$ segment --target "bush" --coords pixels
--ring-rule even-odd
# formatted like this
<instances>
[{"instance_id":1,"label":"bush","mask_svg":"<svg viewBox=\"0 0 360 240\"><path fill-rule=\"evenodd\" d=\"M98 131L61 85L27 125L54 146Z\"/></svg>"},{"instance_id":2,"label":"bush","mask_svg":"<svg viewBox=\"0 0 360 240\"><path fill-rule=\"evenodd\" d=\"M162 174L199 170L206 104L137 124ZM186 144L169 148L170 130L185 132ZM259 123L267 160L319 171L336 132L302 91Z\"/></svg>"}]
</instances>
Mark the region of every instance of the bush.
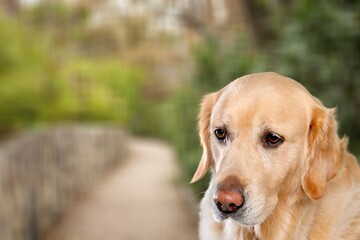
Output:
<instances>
[{"instance_id":1,"label":"bush","mask_svg":"<svg viewBox=\"0 0 360 240\"><path fill-rule=\"evenodd\" d=\"M36 31L28 28L23 28L19 22L9 19L0 16L0 79L2 87L0 89L0 131L9 131L42 123L50 123L62 121L101 121L125 124L129 122L134 109L140 98L140 87L142 83L143 75L141 70L127 65L118 60L109 58L86 59L70 54L64 54L61 50L50 45L46 38Z\"/></svg>"}]
</instances>

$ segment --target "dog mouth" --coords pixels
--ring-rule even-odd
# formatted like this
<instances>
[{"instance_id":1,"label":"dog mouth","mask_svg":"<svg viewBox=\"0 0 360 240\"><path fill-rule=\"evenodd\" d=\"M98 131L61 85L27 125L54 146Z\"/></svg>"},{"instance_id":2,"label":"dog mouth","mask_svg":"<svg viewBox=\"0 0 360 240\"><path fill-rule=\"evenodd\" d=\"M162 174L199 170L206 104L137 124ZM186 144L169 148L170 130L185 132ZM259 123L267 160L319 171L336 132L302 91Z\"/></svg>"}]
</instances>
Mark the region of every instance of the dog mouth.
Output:
<instances>
[{"instance_id":1,"label":"dog mouth","mask_svg":"<svg viewBox=\"0 0 360 240\"><path fill-rule=\"evenodd\" d=\"M264 221L260 220L259 221L260 216L251 216L248 214L247 213L246 209L244 209L240 211L235 213L225 214L216 210L213 213L214 220L219 223L220 223L228 219L230 219L239 224L245 226L254 226L262 223Z\"/></svg>"},{"instance_id":2,"label":"dog mouth","mask_svg":"<svg viewBox=\"0 0 360 240\"><path fill-rule=\"evenodd\" d=\"M222 209L222 206L219 206L214 202L212 206L212 214L215 221L220 223L228 219L230 219L236 222L241 225L246 226L252 226L260 224L266 219L264 212L261 207L257 207L253 206L247 201L244 200L244 203L235 212L231 211L227 211L226 209Z\"/></svg>"},{"instance_id":3,"label":"dog mouth","mask_svg":"<svg viewBox=\"0 0 360 240\"><path fill-rule=\"evenodd\" d=\"M221 212L215 209L213 212L214 219L218 222L221 222L227 219L231 219L241 223L243 218L241 212L244 212L242 211L237 212L235 213L227 213Z\"/></svg>"}]
</instances>

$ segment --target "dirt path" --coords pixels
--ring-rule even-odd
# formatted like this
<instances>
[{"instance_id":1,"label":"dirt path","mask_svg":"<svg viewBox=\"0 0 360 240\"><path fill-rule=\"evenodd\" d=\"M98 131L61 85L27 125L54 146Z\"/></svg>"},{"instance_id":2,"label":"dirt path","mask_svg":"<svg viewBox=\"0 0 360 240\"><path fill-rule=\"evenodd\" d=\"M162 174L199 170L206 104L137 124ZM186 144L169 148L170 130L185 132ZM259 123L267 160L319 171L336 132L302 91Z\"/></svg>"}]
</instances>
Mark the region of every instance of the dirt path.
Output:
<instances>
[{"instance_id":1,"label":"dirt path","mask_svg":"<svg viewBox=\"0 0 360 240\"><path fill-rule=\"evenodd\" d=\"M101 183L85 198L75 206L68 210L63 219L56 228L49 235L48 240L173 240L193 240L197 239L196 229L197 217L192 204L187 200L182 187L175 182L179 172L174 155L169 146L153 140L135 139L131 141L131 154L130 159Z\"/></svg>"}]
</instances>

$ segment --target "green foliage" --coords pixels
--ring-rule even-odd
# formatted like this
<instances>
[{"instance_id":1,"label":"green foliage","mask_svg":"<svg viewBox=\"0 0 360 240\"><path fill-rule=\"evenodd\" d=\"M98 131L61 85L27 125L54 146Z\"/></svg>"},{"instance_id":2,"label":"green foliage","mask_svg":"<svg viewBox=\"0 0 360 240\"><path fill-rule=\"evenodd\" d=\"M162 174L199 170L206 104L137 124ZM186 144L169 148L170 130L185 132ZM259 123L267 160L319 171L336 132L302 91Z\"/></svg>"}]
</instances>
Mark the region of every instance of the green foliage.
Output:
<instances>
[{"instance_id":1,"label":"green foliage","mask_svg":"<svg viewBox=\"0 0 360 240\"><path fill-rule=\"evenodd\" d=\"M201 90L202 95L203 93L220 89L233 80L254 70L261 70L265 67L262 66L262 56L257 52L255 52L254 48L246 36L239 34L239 36L232 42L225 45L215 36L207 36L204 43L193 50L194 57L196 61L196 71L194 80L194 86Z\"/></svg>"},{"instance_id":2,"label":"green foliage","mask_svg":"<svg viewBox=\"0 0 360 240\"><path fill-rule=\"evenodd\" d=\"M60 75L62 79L66 79L67 88L71 90L68 97L72 98L77 108L73 117L78 120L85 121L112 121L120 123L128 123L133 111L138 103L140 94L139 87L142 82L142 74L136 69L128 67L116 60L110 59L98 59L79 59L71 60L62 67Z\"/></svg>"},{"instance_id":3,"label":"green foliage","mask_svg":"<svg viewBox=\"0 0 360 240\"><path fill-rule=\"evenodd\" d=\"M50 45L46 38L36 31L25 27L17 21L1 16L0 27L0 130L13 130L19 128L31 126L40 123L44 123L68 121L103 121L127 124L140 98L139 88L142 83L143 75L140 70L126 65L119 60L107 58L87 59L70 54L64 54L61 49L57 49Z\"/></svg>"},{"instance_id":4,"label":"green foliage","mask_svg":"<svg viewBox=\"0 0 360 240\"><path fill-rule=\"evenodd\" d=\"M0 123L3 129L12 125L17 125L19 121L14 121L14 116L21 112L23 117L27 118L30 122L33 120L35 113L38 109L40 100L37 94L39 86L38 85L42 78L42 73L43 69L48 68L48 63L46 54L42 51L39 42L35 40L32 34L30 34L16 22L6 19L0 15L0 79L1 83L0 94Z\"/></svg>"},{"instance_id":5,"label":"green foliage","mask_svg":"<svg viewBox=\"0 0 360 240\"><path fill-rule=\"evenodd\" d=\"M183 169L185 181L190 182L191 178L200 160L202 152L198 135L197 119L201 97L205 90L188 86L179 91L177 95L173 96L171 101L172 105L167 110L172 113L173 117L169 127L167 129L168 133L167 135L169 139L173 144L175 146L178 153L181 165ZM208 184L206 179L194 185L193 185L195 192L202 192Z\"/></svg>"}]
</instances>

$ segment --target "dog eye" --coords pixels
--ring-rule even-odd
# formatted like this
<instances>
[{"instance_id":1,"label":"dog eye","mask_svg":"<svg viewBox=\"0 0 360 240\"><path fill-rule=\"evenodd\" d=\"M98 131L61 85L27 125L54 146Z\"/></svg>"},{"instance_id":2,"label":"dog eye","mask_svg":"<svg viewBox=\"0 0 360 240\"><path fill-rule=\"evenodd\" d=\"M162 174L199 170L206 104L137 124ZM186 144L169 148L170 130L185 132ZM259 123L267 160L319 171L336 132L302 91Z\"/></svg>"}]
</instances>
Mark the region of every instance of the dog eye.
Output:
<instances>
[{"instance_id":1,"label":"dog eye","mask_svg":"<svg viewBox=\"0 0 360 240\"><path fill-rule=\"evenodd\" d=\"M265 146L267 147L274 148L280 145L284 140L281 136L275 133L267 133L265 136Z\"/></svg>"},{"instance_id":2,"label":"dog eye","mask_svg":"<svg viewBox=\"0 0 360 240\"><path fill-rule=\"evenodd\" d=\"M227 134L225 129L218 128L220 129L217 129L214 131L215 135L218 139L218 140L223 141L226 139Z\"/></svg>"}]
</instances>

